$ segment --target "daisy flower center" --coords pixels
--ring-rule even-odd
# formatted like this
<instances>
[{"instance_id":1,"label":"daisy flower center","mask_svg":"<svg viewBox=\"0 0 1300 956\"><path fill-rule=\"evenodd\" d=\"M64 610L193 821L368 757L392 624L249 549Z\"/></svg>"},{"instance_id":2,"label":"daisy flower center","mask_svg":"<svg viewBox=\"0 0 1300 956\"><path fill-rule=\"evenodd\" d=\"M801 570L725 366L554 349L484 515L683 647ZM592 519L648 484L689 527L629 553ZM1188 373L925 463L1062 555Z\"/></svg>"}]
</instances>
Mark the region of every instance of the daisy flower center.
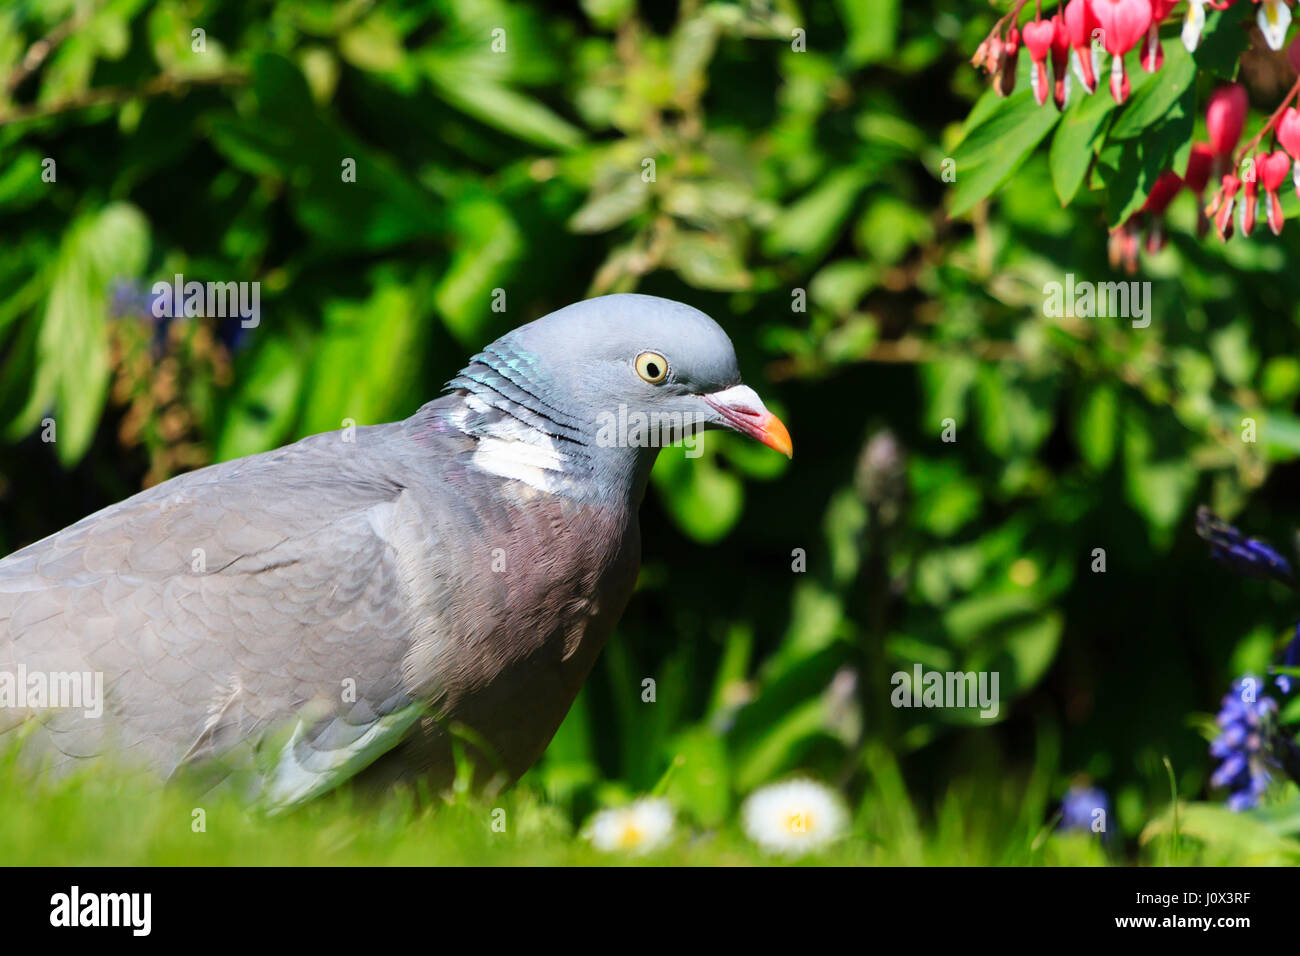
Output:
<instances>
[{"instance_id":1,"label":"daisy flower center","mask_svg":"<svg viewBox=\"0 0 1300 956\"><path fill-rule=\"evenodd\" d=\"M786 822L787 828L790 833L797 835L809 833L813 830L813 819L811 814L805 811L800 810L790 811Z\"/></svg>"},{"instance_id":2,"label":"daisy flower center","mask_svg":"<svg viewBox=\"0 0 1300 956\"><path fill-rule=\"evenodd\" d=\"M644 835L641 830L635 823L628 821L623 826L618 839L618 845L622 848L633 848L637 846L642 842Z\"/></svg>"}]
</instances>

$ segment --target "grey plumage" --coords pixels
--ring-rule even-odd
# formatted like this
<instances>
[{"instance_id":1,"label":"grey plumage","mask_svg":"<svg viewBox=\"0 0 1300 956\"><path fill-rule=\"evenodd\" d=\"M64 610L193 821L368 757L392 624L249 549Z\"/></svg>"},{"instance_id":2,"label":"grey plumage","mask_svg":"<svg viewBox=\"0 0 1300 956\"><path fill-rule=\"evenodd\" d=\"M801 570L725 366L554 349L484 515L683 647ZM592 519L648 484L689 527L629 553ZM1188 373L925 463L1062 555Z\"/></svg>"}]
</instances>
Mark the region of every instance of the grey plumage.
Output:
<instances>
[{"instance_id":1,"label":"grey plumage","mask_svg":"<svg viewBox=\"0 0 1300 956\"><path fill-rule=\"evenodd\" d=\"M462 723L483 745L470 750L481 765L508 782L542 755L630 596L640 556L636 511L657 449L596 440L597 427L620 407L689 415L706 427L736 427L788 452L788 435L740 380L731 343L713 320L684 305L647 296L611 296L576 304L514 331L476 355L443 395L401 422L313 436L281 449L188 473L110 507L0 561L0 674L89 672L104 674L104 715L88 718L81 709L0 708L0 743L25 726L24 754L56 769L99 754L144 764L165 777L191 773L205 785L230 784L274 807L293 805L362 772L381 781L424 775L439 787L453 773L448 728ZM636 372L637 356L649 351L665 357L671 371L656 385Z\"/></svg>"}]
</instances>

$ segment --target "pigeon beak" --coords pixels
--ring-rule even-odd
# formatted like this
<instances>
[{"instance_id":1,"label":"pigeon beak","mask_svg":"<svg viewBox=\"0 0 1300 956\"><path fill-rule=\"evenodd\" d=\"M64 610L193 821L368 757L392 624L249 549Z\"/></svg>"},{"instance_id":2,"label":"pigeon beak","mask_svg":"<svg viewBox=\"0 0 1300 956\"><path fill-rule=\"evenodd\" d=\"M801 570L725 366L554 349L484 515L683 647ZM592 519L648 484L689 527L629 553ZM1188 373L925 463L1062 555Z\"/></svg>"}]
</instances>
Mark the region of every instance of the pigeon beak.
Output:
<instances>
[{"instance_id":1,"label":"pigeon beak","mask_svg":"<svg viewBox=\"0 0 1300 956\"><path fill-rule=\"evenodd\" d=\"M702 395L703 400L716 411L725 426L754 438L792 459L792 442L787 428L775 415L768 411L759 397L750 387L738 385L718 392Z\"/></svg>"}]
</instances>

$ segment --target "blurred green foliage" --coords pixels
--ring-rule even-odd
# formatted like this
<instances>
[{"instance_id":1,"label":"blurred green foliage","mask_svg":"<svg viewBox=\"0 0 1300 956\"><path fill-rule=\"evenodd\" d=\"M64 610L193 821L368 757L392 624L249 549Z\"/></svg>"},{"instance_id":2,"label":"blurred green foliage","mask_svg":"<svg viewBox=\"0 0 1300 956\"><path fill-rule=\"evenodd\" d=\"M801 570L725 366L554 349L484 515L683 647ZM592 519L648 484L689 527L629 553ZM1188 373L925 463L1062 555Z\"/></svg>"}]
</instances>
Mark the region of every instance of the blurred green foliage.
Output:
<instances>
[{"instance_id":1,"label":"blurred green foliage","mask_svg":"<svg viewBox=\"0 0 1300 956\"><path fill-rule=\"evenodd\" d=\"M507 0L272 0L55 0L6 4L0 19L0 299L0 546L7 552L184 468L267 449L316 431L405 417L436 392L474 349L509 328L584 296L634 289L684 300L716 316L733 337L748 381L783 415L796 441L793 463L730 436L711 435L703 459L663 453L643 512L644 572L626 617L544 760L523 784L574 819L659 783L698 827L722 826L748 790L801 768L844 789L859 809L856 827L900 862L1024 862L1070 779L1086 775L1113 795L1116 854L1178 855L1157 834L1170 800L1167 755L1183 800L1206 796L1205 714L1241 670L1263 670L1296 611L1281 594L1210 568L1190 526L1198 499L1279 541L1300 521L1296 459L1300 446L1300 274L1288 269L1300 232L1225 246L1197 242L1190 199L1174 201L1169 247L1144 265L1153 290L1151 325L1044 315L1043 286L1066 275L1107 282L1105 193L1083 190L1063 209L1057 191L1087 171L1023 149L1011 169L983 169L1008 143L975 141L986 102L967 59L998 13L985 3L962 0L939 12L897 0L652 4L599 0L553 9ZM261 282L261 324L245 331L209 318L158 324L141 304L152 282L186 279ZM889 675L917 663L938 670L998 670L1003 704L995 722L965 711L893 709ZM1296 829L1274 822L1267 852L1285 857ZM1183 833L1210 846L1224 828L1184 825ZM1241 442L1242 418L1256 420L1259 442Z\"/></svg>"}]
</instances>

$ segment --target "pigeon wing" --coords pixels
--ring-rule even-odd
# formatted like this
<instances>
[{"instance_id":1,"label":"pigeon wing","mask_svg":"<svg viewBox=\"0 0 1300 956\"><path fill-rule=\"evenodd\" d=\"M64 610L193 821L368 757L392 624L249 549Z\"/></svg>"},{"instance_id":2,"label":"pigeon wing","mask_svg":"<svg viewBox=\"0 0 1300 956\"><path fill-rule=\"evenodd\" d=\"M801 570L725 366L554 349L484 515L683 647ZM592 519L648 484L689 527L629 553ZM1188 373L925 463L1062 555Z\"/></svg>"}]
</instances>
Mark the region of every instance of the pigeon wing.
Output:
<instances>
[{"instance_id":1,"label":"pigeon wing","mask_svg":"<svg viewBox=\"0 0 1300 956\"><path fill-rule=\"evenodd\" d=\"M400 425L359 429L350 443L338 433L319 435L273 452L202 469L130 498L0 561L0 672L103 675L103 714L90 717L87 708L0 710L0 732L36 720L31 735L56 764L113 752L147 764L167 775L201 767L216 782L235 771L252 779L272 805L281 806L315 795L354 774L397 743L418 714L402 683L402 663L416 630L408 589L411 567L428 563L412 551L427 523L383 452L397 436L383 433Z\"/></svg>"}]
</instances>

